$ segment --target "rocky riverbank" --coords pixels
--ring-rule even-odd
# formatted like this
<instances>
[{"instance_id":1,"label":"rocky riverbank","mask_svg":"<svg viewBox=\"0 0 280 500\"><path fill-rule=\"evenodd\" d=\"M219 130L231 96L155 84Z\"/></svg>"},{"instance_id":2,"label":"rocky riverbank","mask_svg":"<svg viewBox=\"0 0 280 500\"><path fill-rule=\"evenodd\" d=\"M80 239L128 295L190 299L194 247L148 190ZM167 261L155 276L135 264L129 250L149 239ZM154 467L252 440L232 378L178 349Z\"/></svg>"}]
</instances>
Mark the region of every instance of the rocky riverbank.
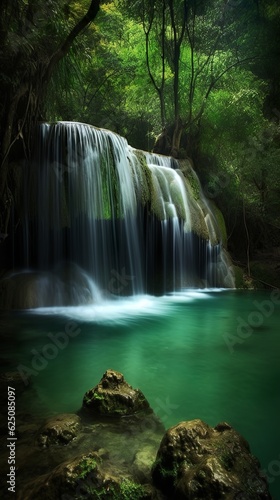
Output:
<instances>
[{"instance_id":1,"label":"rocky riverbank","mask_svg":"<svg viewBox=\"0 0 280 500\"><path fill-rule=\"evenodd\" d=\"M47 499L78 500L83 498L124 500L151 499L224 499L253 500L271 499L266 480L261 474L258 460L251 455L248 443L227 422L220 423L213 428L201 420L183 421L166 431L141 391L130 386L125 380L122 374L113 370L107 370L97 385L87 391L82 400L82 407L71 414L52 415L42 421L25 412L17 412L17 496L19 500ZM8 372L1 377L1 393L6 395L7 383L16 385L18 391L30 391L30 397L36 397L31 386L26 386L14 372ZM1 456L1 469L6 473L1 477L6 477L7 459L5 451ZM1 483L1 492L7 492L6 478ZM6 426L1 433L3 445L6 439Z\"/></svg>"}]
</instances>

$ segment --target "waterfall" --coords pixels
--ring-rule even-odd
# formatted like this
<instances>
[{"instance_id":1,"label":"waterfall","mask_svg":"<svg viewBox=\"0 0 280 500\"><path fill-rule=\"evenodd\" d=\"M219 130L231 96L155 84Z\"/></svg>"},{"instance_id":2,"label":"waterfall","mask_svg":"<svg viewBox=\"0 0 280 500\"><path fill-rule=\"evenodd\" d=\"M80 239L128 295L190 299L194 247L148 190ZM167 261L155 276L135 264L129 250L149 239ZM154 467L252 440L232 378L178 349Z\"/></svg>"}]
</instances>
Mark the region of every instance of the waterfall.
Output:
<instances>
[{"instance_id":1,"label":"waterfall","mask_svg":"<svg viewBox=\"0 0 280 500\"><path fill-rule=\"evenodd\" d=\"M87 271L102 288L112 292L119 287L115 283L116 279L122 281L126 276L130 286L129 293L138 293L143 289L142 278L141 259L138 230L136 222L138 201L135 183L136 173L132 164L128 166L127 147L126 140L115 134L78 123L59 123L55 125L41 124L38 146L31 169L28 191L35 195L28 205L28 223L32 225L31 232L35 234L33 252L39 269L48 270L66 260L77 264Z\"/></svg>"},{"instance_id":2,"label":"waterfall","mask_svg":"<svg viewBox=\"0 0 280 500\"><path fill-rule=\"evenodd\" d=\"M172 158L145 152L130 147L124 138L107 130L80 123L59 122L55 124L42 123L39 128L37 140L26 183L25 236L24 250L25 268L44 277L43 282L52 282L52 295L56 303L76 303L96 300L97 293L92 293L93 284L105 295L127 295L144 293L161 294L186 287L215 287L234 286L217 221L213 211L203 195L198 178L190 166L183 168Z\"/></svg>"}]
</instances>

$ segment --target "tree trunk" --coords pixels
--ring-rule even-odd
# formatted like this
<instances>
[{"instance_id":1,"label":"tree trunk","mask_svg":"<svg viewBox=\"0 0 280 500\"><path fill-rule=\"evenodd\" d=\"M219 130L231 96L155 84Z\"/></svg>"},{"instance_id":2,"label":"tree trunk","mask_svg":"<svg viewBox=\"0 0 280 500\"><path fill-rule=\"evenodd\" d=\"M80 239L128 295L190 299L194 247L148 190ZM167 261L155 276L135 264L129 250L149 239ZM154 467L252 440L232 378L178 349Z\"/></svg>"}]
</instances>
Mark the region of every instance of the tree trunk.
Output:
<instances>
[{"instance_id":1,"label":"tree trunk","mask_svg":"<svg viewBox=\"0 0 280 500\"><path fill-rule=\"evenodd\" d=\"M174 133L173 131L172 141L171 156L175 157L173 158L178 158L179 156L180 147L182 134L183 130L183 125L182 121L179 117L175 122Z\"/></svg>"},{"instance_id":2,"label":"tree trunk","mask_svg":"<svg viewBox=\"0 0 280 500\"><path fill-rule=\"evenodd\" d=\"M100 0L92 0L88 12L84 16L71 31L65 40L60 46L56 52L51 57L43 79L47 83L48 83L55 67L58 63L68 52L73 42L78 35L93 21L97 14L99 10L100 6Z\"/></svg>"}]
</instances>

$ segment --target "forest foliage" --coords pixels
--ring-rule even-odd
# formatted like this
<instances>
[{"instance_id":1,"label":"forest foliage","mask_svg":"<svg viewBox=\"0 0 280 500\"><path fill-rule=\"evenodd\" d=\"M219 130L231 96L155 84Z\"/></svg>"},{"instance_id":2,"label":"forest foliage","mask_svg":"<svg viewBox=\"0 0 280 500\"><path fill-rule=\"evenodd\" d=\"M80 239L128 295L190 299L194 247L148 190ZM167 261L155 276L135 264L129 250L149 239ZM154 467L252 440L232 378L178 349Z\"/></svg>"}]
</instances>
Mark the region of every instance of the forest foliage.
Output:
<instances>
[{"instance_id":1,"label":"forest foliage","mask_svg":"<svg viewBox=\"0 0 280 500\"><path fill-rule=\"evenodd\" d=\"M29 156L32 146L32 133L39 120L69 120L85 122L114 131L126 137L131 146L141 149L154 150L181 158L190 157L202 182L206 195L217 203L226 218L229 235L229 246L239 257L254 250L280 246L280 181L279 177L280 155L280 7L277 0L107 0L100 1L44 0L3 0L0 9L0 33L1 37L0 72L1 105L0 110L1 142L0 196L2 205L1 235L8 233L6 207L13 205L13 184L9 167L15 159ZM95 9L80 30L65 48L65 42L91 8ZM64 51L60 58L53 59L64 46Z\"/></svg>"}]
</instances>

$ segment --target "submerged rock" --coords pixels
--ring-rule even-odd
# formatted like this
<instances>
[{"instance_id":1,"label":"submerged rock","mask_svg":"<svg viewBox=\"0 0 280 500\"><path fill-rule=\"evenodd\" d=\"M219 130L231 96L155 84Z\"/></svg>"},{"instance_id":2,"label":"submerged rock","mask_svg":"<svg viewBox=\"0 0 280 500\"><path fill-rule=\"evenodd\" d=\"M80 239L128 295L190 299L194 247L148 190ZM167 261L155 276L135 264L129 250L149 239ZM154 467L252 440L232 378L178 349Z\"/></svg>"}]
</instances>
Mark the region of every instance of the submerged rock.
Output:
<instances>
[{"instance_id":1,"label":"submerged rock","mask_svg":"<svg viewBox=\"0 0 280 500\"><path fill-rule=\"evenodd\" d=\"M126 382L123 375L119 372L109 369L104 374L100 382L86 393L83 399L83 408L89 409L91 411L100 415L115 416L126 416L141 412L145 414L153 412L149 404L143 393L139 389L135 389Z\"/></svg>"},{"instance_id":2,"label":"submerged rock","mask_svg":"<svg viewBox=\"0 0 280 500\"><path fill-rule=\"evenodd\" d=\"M146 445L136 453L132 467L133 472L134 476L138 479L140 483L144 483L151 482L151 469L155 459L155 455L153 446L149 445L149 446Z\"/></svg>"},{"instance_id":3,"label":"submerged rock","mask_svg":"<svg viewBox=\"0 0 280 500\"><path fill-rule=\"evenodd\" d=\"M199 419L186 422L182 422L168 430L163 437L152 471L153 480L155 485L171 498L178 499L193 499L215 500L221 498L247 500L263 500L271 498L265 478L261 476L258 460L251 455L249 446L245 439L226 423L220 423L214 429Z\"/></svg>"},{"instance_id":4,"label":"submerged rock","mask_svg":"<svg viewBox=\"0 0 280 500\"><path fill-rule=\"evenodd\" d=\"M37 438L37 442L40 446L47 447L54 444L67 444L75 438L77 437L80 427L80 417L75 414L62 414L48 420L40 430Z\"/></svg>"},{"instance_id":5,"label":"submerged rock","mask_svg":"<svg viewBox=\"0 0 280 500\"><path fill-rule=\"evenodd\" d=\"M95 303L101 300L101 294L98 288L93 281L82 268L75 264L71 263L62 263L55 268L53 272L45 272L25 271L9 274L0 280L0 309L6 310L21 309L30 309L42 307L67 306L73 305L90 304Z\"/></svg>"}]
</instances>

